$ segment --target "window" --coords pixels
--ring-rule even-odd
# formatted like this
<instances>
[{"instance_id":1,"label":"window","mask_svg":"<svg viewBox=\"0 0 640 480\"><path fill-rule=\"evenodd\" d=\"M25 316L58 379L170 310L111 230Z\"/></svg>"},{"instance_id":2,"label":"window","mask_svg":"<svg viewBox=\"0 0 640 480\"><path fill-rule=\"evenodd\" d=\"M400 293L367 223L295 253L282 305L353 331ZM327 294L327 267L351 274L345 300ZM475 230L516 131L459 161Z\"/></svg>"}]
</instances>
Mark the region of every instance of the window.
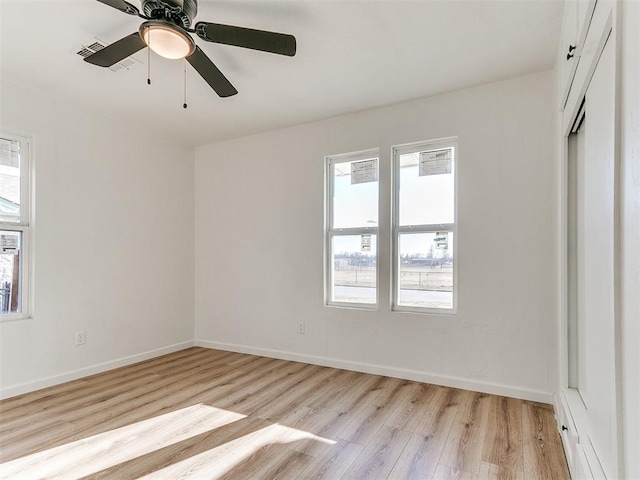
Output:
<instances>
[{"instance_id":1,"label":"window","mask_svg":"<svg viewBox=\"0 0 640 480\"><path fill-rule=\"evenodd\" d=\"M29 141L26 137L0 132L0 318L14 318L18 316L26 316L28 312L28 252L30 209L29 202L30 196Z\"/></svg>"},{"instance_id":2,"label":"window","mask_svg":"<svg viewBox=\"0 0 640 480\"><path fill-rule=\"evenodd\" d=\"M377 287L378 189L378 150L327 157L326 162L327 177L326 230L325 250L326 254L326 301L330 305L369 307L375 308L378 302Z\"/></svg>"},{"instance_id":3,"label":"window","mask_svg":"<svg viewBox=\"0 0 640 480\"><path fill-rule=\"evenodd\" d=\"M456 139L445 140L400 146L393 149L394 172L393 250L394 262L393 309L418 312L431 311L442 313L454 313L456 304L455 291L455 236L456 232L455 167Z\"/></svg>"}]
</instances>

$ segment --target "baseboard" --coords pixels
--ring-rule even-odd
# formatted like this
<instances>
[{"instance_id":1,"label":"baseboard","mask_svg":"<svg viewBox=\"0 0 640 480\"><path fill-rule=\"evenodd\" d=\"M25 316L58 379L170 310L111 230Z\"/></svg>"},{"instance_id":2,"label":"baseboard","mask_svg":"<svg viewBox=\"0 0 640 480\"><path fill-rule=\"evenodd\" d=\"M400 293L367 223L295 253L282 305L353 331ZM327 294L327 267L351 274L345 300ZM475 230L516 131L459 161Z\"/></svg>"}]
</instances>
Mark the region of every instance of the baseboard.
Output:
<instances>
[{"instance_id":1,"label":"baseboard","mask_svg":"<svg viewBox=\"0 0 640 480\"><path fill-rule=\"evenodd\" d=\"M0 390L0 399L5 399L110 370L195 346L275 358L386 376L498 395L545 403L553 403L553 393L487 382L482 382L459 377L449 376L414 370L396 368L380 365L301 354L285 351L211 341L197 340L183 342L102 363L29 382L16 385Z\"/></svg>"},{"instance_id":2,"label":"baseboard","mask_svg":"<svg viewBox=\"0 0 640 480\"><path fill-rule=\"evenodd\" d=\"M133 355L75 370L29 382L16 385L0 390L0 399L8 398L67 382L135 363L178 351L194 346L194 341L186 341Z\"/></svg>"},{"instance_id":3,"label":"baseboard","mask_svg":"<svg viewBox=\"0 0 640 480\"><path fill-rule=\"evenodd\" d=\"M467 379L458 377L448 376L407 369L394 368L381 365L356 362L295 353L286 351L276 350L213 341L197 340L193 343L196 346L220 350L236 352L306 363L398 378L486 393L550 404L553 400L552 392L547 392Z\"/></svg>"}]
</instances>

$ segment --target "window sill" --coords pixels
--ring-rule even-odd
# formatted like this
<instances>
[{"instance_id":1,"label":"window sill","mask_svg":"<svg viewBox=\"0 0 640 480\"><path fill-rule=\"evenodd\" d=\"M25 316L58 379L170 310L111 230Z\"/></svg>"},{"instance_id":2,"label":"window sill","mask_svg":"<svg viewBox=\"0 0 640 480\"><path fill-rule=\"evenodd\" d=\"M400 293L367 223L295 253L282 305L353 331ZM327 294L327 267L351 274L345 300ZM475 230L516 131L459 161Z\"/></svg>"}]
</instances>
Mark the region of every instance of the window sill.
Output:
<instances>
[{"instance_id":1,"label":"window sill","mask_svg":"<svg viewBox=\"0 0 640 480\"><path fill-rule=\"evenodd\" d=\"M10 314L0 315L0 323L7 322L26 320L30 319L33 317L29 314L25 314L19 313L21 314Z\"/></svg>"},{"instance_id":2,"label":"window sill","mask_svg":"<svg viewBox=\"0 0 640 480\"><path fill-rule=\"evenodd\" d=\"M332 308L349 309L353 310L374 311L378 311L378 304L365 304L345 303L341 303L331 302L324 305L326 307Z\"/></svg>"}]
</instances>

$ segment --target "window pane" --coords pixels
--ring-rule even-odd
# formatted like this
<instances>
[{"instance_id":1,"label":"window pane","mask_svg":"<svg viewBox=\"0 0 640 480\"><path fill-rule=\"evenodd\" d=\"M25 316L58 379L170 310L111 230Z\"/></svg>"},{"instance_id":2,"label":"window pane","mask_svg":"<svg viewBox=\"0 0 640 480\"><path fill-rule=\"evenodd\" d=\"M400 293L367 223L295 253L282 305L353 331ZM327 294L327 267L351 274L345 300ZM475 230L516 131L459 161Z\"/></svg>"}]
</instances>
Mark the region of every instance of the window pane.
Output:
<instances>
[{"instance_id":1,"label":"window pane","mask_svg":"<svg viewBox=\"0 0 640 480\"><path fill-rule=\"evenodd\" d=\"M378 161L376 157L372 159L337 163L333 163L333 228L364 227L377 227L378 223Z\"/></svg>"},{"instance_id":2,"label":"window pane","mask_svg":"<svg viewBox=\"0 0 640 480\"><path fill-rule=\"evenodd\" d=\"M15 140L11 140L0 137L0 222L20 222L20 142Z\"/></svg>"},{"instance_id":3,"label":"window pane","mask_svg":"<svg viewBox=\"0 0 640 480\"><path fill-rule=\"evenodd\" d=\"M425 225L454 223L454 175L453 148L437 149L400 155L399 192L399 225Z\"/></svg>"},{"instance_id":4,"label":"window pane","mask_svg":"<svg viewBox=\"0 0 640 480\"><path fill-rule=\"evenodd\" d=\"M429 233L421 233L399 234L399 290L398 301L399 305L429 308L453 308L453 232L431 232Z\"/></svg>"},{"instance_id":5,"label":"window pane","mask_svg":"<svg viewBox=\"0 0 640 480\"><path fill-rule=\"evenodd\" d=\"M331 301L340 302L376 304L376 262L377 240L376 235L349 235L347 236L334 236L332 240L332 270Z\"/></svg>"},{"instance_id":6,"label":"window pane","mask_svg":"<svg viewBox=\"0 0 640 480\"><path fill-rule=\"evenodd\" d=\"M0 231L0 314L20 313L21 309L20 288L21 284L20 273L20 255L22 240L22 236L21 232L9 231Z\"/></svg>"}]
</instances>

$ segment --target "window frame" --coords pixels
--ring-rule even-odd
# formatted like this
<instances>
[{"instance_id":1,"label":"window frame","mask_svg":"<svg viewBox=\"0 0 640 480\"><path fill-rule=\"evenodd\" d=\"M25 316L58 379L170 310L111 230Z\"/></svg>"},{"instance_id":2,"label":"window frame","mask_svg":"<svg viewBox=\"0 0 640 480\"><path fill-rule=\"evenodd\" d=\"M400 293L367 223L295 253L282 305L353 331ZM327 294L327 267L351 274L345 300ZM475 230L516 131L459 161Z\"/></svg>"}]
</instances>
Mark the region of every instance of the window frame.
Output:
<instances>
[{"instance_id":1,"label":"window frame","mask_svg":"<svg viewBox=\"0 0 640 480\"><path fill-rule=\"evenodd\" d=\"M391 241L392 245L391 252L391 279L391 311L441 315L453 315L457 314L458 296L458 261L457 256L459 240L457 232L458 222L458 174L459 170L458 147L458 137L449 137L392 146L391 150L392 164L392 209ZM400 259L399 244L400 234L413 233L435 233L437 232L451 232L453 236L453 275L452 308L445 308L423 307L404 305L399 304L400 283L399 278ZM400 156L407 154L430 150L446 149L453 148L453 172L454 192L453 199L454 214L453 223L409 225L400 226Z\"/></svg>"},{"instance_id":2,"label":"window frame","mask_svg":"<svg viewBox=\"0 0 640 480\"><path fill-rule=\"evenodd\" d=\"M8 140L20 142L20 219L16 222L0 221L0 230L20 232L21 236L21 242L20 249L21 255L19 267L20 295L20 312L14 313L0 314L0 322L10 321L31 318L31 267L30 256L31 208L32 170L32 137L0 129L0 136Z\"/></svg>"},{"instance_id":3,"label":"window frame","mask_svg":"<svg viewBox=\"0 0 640 480\"><path fill-rule=\"evenodd\" d=\"M325 156L325 195L324 258L324 300L325 306L362 309L369 310L378 310L380 301L380 275L379 260L380 244L379 240L380 210L380 150L375 148L349 153ZM378 176L378 198L377 203L378 212L377 225L373 227L353 227L333 228L334 195L333 168L335 164L366 160L377 158ZM376 283L375 303L332 301L333 277L333 238L337 236L366 235L376 235L376 269L375 273Z\"/></svg>"}]
</instances>

